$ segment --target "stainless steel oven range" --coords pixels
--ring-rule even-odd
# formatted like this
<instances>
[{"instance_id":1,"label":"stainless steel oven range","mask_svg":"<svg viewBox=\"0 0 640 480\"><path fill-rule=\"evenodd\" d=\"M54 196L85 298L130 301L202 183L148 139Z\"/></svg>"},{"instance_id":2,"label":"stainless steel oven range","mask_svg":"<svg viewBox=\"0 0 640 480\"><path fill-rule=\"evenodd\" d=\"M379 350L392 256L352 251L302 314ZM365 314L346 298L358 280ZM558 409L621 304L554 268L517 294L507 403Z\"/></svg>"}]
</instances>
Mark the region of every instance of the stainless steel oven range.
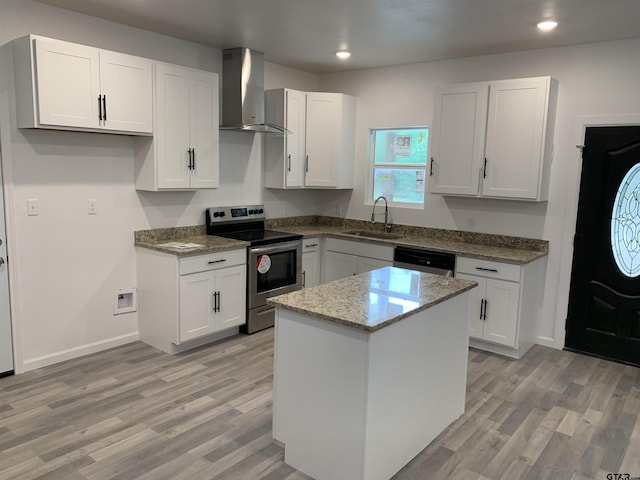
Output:
<instances>
[{"instance_id":1,"label":"stainless steel oven range","mask_svg":"<svg viewBox=\"0 0 640 480\"><path fill-rule=\"evenodd\" d=\"M274 307L266 305L266 298L300 289L302 284L301 263L301 255L302 235L270 230L265 229L264 205L252 205L250 206L224 207L215 207L206 209L206 222L207 234L220 236L249 242L247 261L247 321L240 331L250 334L274 325L275 315Z\"/></svg>"}]
</instances>

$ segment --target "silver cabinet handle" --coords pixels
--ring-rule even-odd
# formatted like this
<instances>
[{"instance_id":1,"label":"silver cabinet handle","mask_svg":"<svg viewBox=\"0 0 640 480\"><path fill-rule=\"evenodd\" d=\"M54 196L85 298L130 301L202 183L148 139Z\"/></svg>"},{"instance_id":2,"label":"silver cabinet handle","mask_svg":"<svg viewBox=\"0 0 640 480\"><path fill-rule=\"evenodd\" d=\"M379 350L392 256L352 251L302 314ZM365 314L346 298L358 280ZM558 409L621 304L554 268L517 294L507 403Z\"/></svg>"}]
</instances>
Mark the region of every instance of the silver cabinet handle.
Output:
<instances>
[{"instance_id":1,"label":"silver cabinet handle","mask_svg":"<svg viewBox=\"0 0 640 480\"><path fill-rule=\"evenodd\" d=\"M305 245L305 248L309 248L316 247L319 245L316 243L314 244L309 244Z\"/></svg>"},{"instance_id":2,"label":"silver cabinet handle","mask_svg":"<svg viewBox=\"0 0 640 480\"><path fill-rule=\"evenodd\" d=\"M221 263L226 261L226 259L220 259L216 260L208 261L208 264L214 264Z\"/></svg>"},{"instance_id":3,"label":"silver cabinet handle","mask_svg":"<svg viewBox=\"0 0 640 480\"><path fill-rule=\"evenodd\" d=\"M290 173L291 169L291 154L289 154L288 157L288 170Z\"/></svg>"},{"instance_id":4,"label":"silver cabinet handle","mask_svg":"<svg viewBox=\"0 0 640 480\"><path fill-rule=\"evenodd\" d=\"M308 163L309 156L307 154L305 157L305 172L308 172L308 165L309 161Z\"/></svg>"},{"instance_id":5,"label":"silver cabinet handle","mask_svg":"<svg viewBox=\"0 0 640 480\"><path fill-rule=\"evenodd\" d=\"M306 271L302 271L302 288L305 288L306 286Z\"/></svg>"}]
</instances>

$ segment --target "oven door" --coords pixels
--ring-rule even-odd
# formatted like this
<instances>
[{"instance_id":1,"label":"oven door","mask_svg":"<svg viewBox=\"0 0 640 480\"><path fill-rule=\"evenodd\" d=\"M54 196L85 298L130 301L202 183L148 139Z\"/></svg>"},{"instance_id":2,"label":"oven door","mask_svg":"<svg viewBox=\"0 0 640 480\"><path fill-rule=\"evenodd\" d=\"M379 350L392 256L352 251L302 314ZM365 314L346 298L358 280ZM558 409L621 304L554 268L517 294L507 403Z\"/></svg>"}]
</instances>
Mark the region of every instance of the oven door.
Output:
<instances>
[{"instance_id":1,"label":"oven door","mask_svg":"<svg viewBox=\"0 0 640 480\"><path fill-rule=\"evenodd\" d=\"M266 304L266 298L290 292L301 288L301 240L287 242L249 248L248 263L248 308L252 309Z\"/></svg>"}]
</instances>

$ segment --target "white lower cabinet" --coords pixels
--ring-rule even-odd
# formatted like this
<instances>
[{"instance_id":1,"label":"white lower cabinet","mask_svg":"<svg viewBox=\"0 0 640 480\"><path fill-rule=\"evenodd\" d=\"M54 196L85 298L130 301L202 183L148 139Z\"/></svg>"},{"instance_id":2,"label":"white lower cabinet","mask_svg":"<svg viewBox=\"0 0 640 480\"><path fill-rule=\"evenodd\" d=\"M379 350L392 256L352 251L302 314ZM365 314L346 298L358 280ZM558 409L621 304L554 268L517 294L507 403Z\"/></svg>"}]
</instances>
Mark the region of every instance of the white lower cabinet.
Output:
<instances>
[{"instance_id":1,"label":"white lower cabinet","mask_svg":"<svg viewBox=\"0 0 640 480\"><path fill-rule=\"evenodd\" d=\"M330 238L326 238L323 256L323 281L327 282L388 266L393 265L393 247L389 246L363 242Z\"/></svg>"},{"instance_id":2,"label":"white lower cabinet","mask_svg":"<svg viewBox=\"0 0 640 480\"><path fill-rule=\"evenodd\" d=\"M179 341L183 342L245 323L245 315L243 298L245 287L246 267L242 265L180 276L180 306Z\"/></svg>"},{"instance_id":3,"label":"white lower cabinet","mask_svg":"<svg viewBox=\"0 0 640 480\"><path fill-rule=\"evenodd\" d=\"M469 312L469 325L470 345L479 348L516 358L522 356L535 342L535 337L540 321L546 257L524 265L509 264L500 262L462 257L457 257L455 277L478 282L478 287L472 290Z\"/></svg>"},{"instance_id":4,"label":"white lower cabinet","mask_svg":"<svg viewBox=\"0 0 640 480\"><path fill-rule=\"evenodd\" d=\"M302 246L302 288L309 288L320 284L321 255L320 246L320 238L313 238L303 239Z\"/></svg>"},{"instance_id":5,"label":"white lower cabinet","mask_svg":"<svg viewBox=\"0 0 640 480\"><path fill-rule=\"evenodd\" d=\"M174 353L236 333L238 326L245 323L246 315L246 249L241 249L179 258L173 255L137 247L139 323L140 340L168 353Z\"/></svg>"}]
</instances>

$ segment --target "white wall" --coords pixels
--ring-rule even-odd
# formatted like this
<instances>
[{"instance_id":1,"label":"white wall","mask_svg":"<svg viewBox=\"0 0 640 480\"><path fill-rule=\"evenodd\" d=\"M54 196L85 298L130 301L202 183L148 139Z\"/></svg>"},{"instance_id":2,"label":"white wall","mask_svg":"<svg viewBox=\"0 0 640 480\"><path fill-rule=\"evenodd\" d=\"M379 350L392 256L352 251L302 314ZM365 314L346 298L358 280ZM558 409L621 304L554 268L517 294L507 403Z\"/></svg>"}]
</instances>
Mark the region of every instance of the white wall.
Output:
<instances>
[{"instance_id":1,"label":"white wall","mask_svg":"<svg viewBox=\"0 0 640 480\"><path fill-rule=\"evenodd\" d=\"M1 122L9 254L11 263L12 319L16 348L16 371L21 372L137 339L137 313L113 316L114 290L135 287L136 281L133 230L203 224L205 208L211 206L263 202L260 135L221 131L220 136L220 188L201 192L139 192L134 189L133 140L128 136L37 130L17 130L15 122L15 106L10 41L30 33L37 34L220 73L222 51L200 45L51 7L29 0L3 0L0 13L0 93L8 98L9 110L0 115ZM317 76L267 64L266 69L271 88L292 84L297 88L313 90L317 85ZM282 199L276 194L273 201L278 207L286 200L297 206L289 212L308 214L315 212L315 202L303 199L301 192L288 192ZM31 198L39 199L39 216L27 216L26 201ZM97 200L98 215L87 215L87 201L90 197Z\"/></svg>"},{"instance_id":2,"label":"white wall","mask_svg":"<svg viewBox=\"0 0 640 480\"><path fill-rule=\"evenodd\" d=\"M537 204L510 201L458 198L427 194L425 210L391 209L393 222L537 238L549 240L550 248L543 309L545 320L539 332L538 342L560 348L564 342L564 331L572 257L572 247L581 165L580 151L575 146L582 143L580 116L596 115L612 117L631 114L640 115L640 90L636 82L640 75L640 39L611 42L460 59L350 72L321 76L320 85L323 90L347 93L358 97L356 139L356 185L350 197L343 195L348 204L347 217L368 219L372 207L364 202L369 128L409 125L430 125L432 121L432 96L434 86L447 83L551 75L559 81L559 95L555 134L555 156L552 164L549 202ZM327 198L318 212L331 215L335 210L335 198Z\"/></svg>"}]
</instances>

